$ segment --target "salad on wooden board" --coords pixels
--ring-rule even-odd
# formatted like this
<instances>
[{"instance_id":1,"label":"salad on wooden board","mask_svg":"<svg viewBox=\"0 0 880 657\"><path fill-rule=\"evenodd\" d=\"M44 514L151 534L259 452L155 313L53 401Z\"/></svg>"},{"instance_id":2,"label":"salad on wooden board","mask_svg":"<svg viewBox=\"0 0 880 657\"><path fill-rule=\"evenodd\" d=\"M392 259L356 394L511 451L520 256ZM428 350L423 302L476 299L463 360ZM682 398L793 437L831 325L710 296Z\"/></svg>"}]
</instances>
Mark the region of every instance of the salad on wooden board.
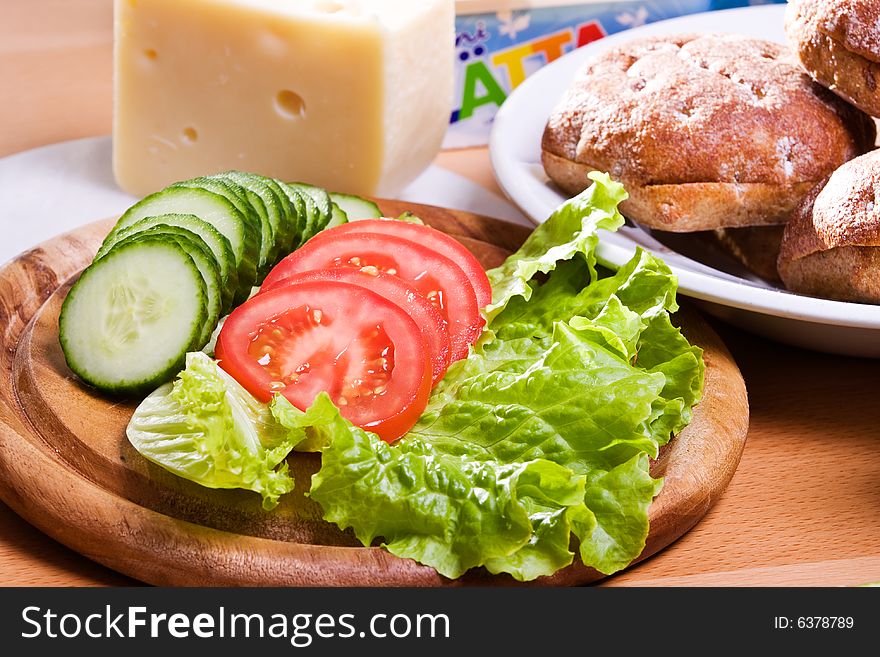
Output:
<instances>
[{"instance_id":1,"label":"salad on wooden board","mask_svg":"<svg viewBox=\"0 0 880 657\"><path fill-rule=\"evenodd\" d=\"M295 486L286 461L298 452L320 452L322 462L307 494L322 507L324 519L354 533L364 545L380 544L395 555L424 563L451 579L477 566L525 581L552 574L575 559L608 575L625 567L642 552L648 532L648 509L663 482L650 476L649 465L664 444L687 425L703 391L704 366L701 349L688 343L670 319L676 308L676 280L662 260L642 250L615 273L597 265L596 252L601 230L616 230L624 221L617 208L627 192L606 174L592 173L592 186L557 209L503 265L485 273L464 245L410 216L385 220L372 202L238 171L178 183L141 201L124 214L65 299L60 321L60 340L69 366L83 381L111 395L149 393L131 417L127 438L143 457L184 478L212 488L241 488L259 493L268 512Z\"/></svg>"}]
</instances>

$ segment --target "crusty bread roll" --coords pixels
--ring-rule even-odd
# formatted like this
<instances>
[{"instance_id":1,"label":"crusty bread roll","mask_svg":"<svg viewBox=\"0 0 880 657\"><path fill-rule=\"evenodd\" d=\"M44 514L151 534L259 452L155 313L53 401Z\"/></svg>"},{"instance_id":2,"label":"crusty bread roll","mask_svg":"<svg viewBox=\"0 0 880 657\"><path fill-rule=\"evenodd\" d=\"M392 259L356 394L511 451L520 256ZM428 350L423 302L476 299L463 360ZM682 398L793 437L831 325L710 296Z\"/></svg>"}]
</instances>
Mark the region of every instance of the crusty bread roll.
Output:
<instances>
[{"instance_id":1,"label":"crusty bread roll","mask_svg":"<svg viewBox=\"0 0 880 657\"><path fill-rule=\"evenodd\" d=\"M873 116L880 116L880 2L876 0L790 0L786 13L786 33L789 41L804 67L814 79Z\"/></svg>"},{"instance_id":2,"label":"crusty bread roll","mask_svg":"<svg viewBox=\"0 0 880 657\"><path fill-rule=\"evenodd\" d=\"M877 132L871 119L810 80L782 45L739 36L714 34L655 38L633 41L596 57L580 73L550 117L542 139L542 160L549 178L571 195L585 189L589 170L604 170L624 183L631 197L621 208L629 218L656 229L681 232L730 227L784 223L803 196L838 166L872 147Z\"/></svg>"},{"instance_id":3,"label":"crusty bread roll","mask_svg":"<svg viewBox=\"0 0 880 657\"><path fill-rule=\"evenodd\" d=\"M874 151L845 164L832 174L825 183L818 186L803 200L786 227L778 261L778 270L786 286L793 291L827 298L868 303L880 303L880 151Z\"/></svg>"}]
</instances>

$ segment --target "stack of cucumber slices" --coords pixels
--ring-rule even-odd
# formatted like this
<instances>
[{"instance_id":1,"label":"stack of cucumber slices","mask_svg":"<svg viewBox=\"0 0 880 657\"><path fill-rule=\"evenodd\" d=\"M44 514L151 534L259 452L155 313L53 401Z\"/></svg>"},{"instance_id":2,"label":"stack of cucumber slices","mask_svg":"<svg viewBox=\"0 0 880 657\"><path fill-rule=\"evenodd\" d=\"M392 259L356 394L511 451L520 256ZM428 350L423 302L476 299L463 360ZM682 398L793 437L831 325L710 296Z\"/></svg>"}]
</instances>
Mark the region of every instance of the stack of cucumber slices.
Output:
<instances>
[{"instance_id":1,"label":"stack of cucumber slices","mask_svg":"<svg viewBox=\"0 0 880 657\"><path fill-rule=\"evenodd\" d=\"M66 297L60 317L60 342L69 366L84 381L104 391L117 394L133 394L147 391L170 379L183 368L187 352L200 350L208 343L218 323L235 306L246 300L274 264L324 229L352 220L380 217L379 207L370 201L300 183L287 183L255 174L232 171L176 183L140 201L124 213L101 246L92 264L83 272Z\"/></svg>"}]
</instances>

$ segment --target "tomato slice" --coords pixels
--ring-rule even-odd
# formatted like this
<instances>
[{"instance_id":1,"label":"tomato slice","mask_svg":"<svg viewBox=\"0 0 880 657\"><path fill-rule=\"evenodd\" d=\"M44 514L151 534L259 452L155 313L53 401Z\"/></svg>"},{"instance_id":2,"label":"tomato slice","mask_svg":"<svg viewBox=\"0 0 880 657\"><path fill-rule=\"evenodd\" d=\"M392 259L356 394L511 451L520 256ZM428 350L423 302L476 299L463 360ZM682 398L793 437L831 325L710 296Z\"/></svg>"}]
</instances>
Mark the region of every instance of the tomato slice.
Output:
<instances>
[{"instance_id":1,"label":"tomato slice","mask_svg":"<svg viewBox=\"0 0 880 657\"><path fill-rule=\"evenodd\" d=\"M426 406L431 386L431 368L422 334L415 322L403 309L366 288L338 281L312 281L279 288L257 295L237 308L227 319L218 337L215 354L221 366L257 399L267 403L279 391L297 408L304 410L310 406L319 392L326 391L345 417L356 425L374 432L390 443L407 432L416 422Z\"/></svg>"},{"instance_id":2,"label":"tomato slice","mask_svg":"<svg viewBox=\"0 0 880 657\"><path fill-rule=\"evenodd\" d=\"M474 289L479 307L483 308L491 303L492 295L491 285L483 267L473 254L462 244L451 236L436 229L423 225L386 218L359 220L350 222L319 233L314 239L330 238L335 235L359 232L386 234L408 239L431 249L455 262L465 273Z\"/></svg>"},{"instance_id":3,"label":"tomato slice","mask_svg":"<svg viewBox=\"0 0 880 657\"><path fill-rule=\"evenodd\" d=\"M375 268L338 267L338 268L308 271L277 282L269 289L264 283L260 293L286 285L293 285L307 281L339 281L364 287L387 299L407 312L416 323L425 339L432 365L432 382L436 383L445 374L450 362L450 350L449 333L446 321L434 305L399 277L382 272Z\"/></svg>"},{"instance_id":4,"label":"tomato slice","mask_svg":"<svg viewBox=\"0 0 880 657\"><path fill-rule=\"evenodd\" d=\"M279 282L305 271L341 267L372 267L401 278L434 304L448 323L450 346L450 360L455 361L467 357L469 345L474 343L481 333L485 322L480 313L474 290L463 270L451 260L418 243L391 235L353 232L331 235L328 230L320 239L313 239L280 261L264 280L264 287L275 288Z\"/></svg>"}]
</instances>

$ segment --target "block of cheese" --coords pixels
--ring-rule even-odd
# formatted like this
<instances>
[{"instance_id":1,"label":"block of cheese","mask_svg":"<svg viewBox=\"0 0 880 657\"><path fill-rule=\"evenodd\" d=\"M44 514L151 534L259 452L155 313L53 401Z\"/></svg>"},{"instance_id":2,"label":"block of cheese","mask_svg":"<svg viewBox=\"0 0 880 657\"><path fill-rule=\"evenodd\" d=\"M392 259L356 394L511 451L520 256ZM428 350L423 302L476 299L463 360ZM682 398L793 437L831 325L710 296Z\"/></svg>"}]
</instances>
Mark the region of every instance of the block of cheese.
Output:
<instances>
[{"instance_id":1,"label":"block of cheese","mask_svg":"<svg viewBox=\"0 0 880 657\"><path fill-rule=\"evenodd\" d=\"M115 0L114 172L121 187L134 195L145 195L175 181L228 169L246 170L291 181L302 181L353 194L393 196L429 164L438 151L450 117L454 48L454 0Z\"/></svg>"}]
</instances>

